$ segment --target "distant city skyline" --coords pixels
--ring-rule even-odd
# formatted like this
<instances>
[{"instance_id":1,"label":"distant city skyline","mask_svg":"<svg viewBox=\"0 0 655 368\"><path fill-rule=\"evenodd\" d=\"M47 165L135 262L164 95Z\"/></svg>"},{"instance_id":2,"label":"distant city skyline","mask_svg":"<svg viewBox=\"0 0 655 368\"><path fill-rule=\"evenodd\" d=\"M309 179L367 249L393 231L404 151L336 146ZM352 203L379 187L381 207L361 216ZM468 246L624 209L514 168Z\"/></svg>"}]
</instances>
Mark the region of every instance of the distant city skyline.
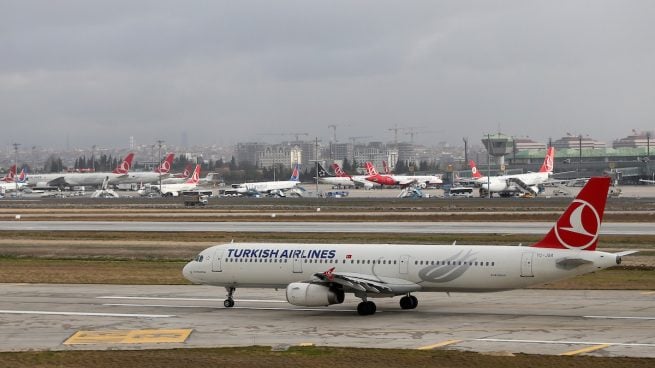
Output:
<instances>
[{"instance_id":1,"label":"distant city skyline","mask_svg":"<svg viewBox=\"0 0 655 368\"><path fill-rule=\"evenodd\" d=\"M463 2L421 0L402 2L380 0L344 1L193 1L182 4L171 0L55 1L30 1L6 0L0 13L0 117L3 145L15 143L53 147L127 146L131 135L139 145L162 139L173 145L230 145L245 141L273 141L271 134L305 133L328 143L335 124L340 142L351 136L367 136L383 142L393 141L393 126L415 127L414 142L427 145L442 141L459 145L463 136L474 142L487 133L500 133L542 141L579 133L607 143L630 134L632 129L652 131L655 127L655 49L651 44L655 28L655 2L643 0L620 2L608 0L560 2L506 1ZM403 133L398 140L409 141L411 137Z\"/></svg>"}]
</instances>

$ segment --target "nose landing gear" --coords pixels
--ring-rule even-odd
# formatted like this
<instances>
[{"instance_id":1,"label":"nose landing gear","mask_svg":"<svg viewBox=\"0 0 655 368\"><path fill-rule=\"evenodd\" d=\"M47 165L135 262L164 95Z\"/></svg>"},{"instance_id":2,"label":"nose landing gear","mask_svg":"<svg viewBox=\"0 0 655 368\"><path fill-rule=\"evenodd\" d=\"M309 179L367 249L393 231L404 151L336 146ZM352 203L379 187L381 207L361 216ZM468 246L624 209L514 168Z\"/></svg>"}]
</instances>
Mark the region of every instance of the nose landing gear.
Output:
<instances>
[{"instance_id":1,"label":"nose landing gear","mask_svg":"<svg viewBox=\"0 0 655 368\"><path fill-rule=\"evenodd\" d=\"M408 294L400 299L400 305L401 309L415 309L418 305L418 300L415 296L411 295Z\"/></svg>"},{"instance_id":2,"label":"nose landing gear","mask_svg":"<svg viewBox=\"0 0 655 368\"><path fill-rule=\"evenodd\" d=\"M227 298L224 301L224 307L227 308L232 308L234 305L233 294L235 290L235 288L233 287L226 287L226 289L228 292Z\"/></svg>"}]
</instances>

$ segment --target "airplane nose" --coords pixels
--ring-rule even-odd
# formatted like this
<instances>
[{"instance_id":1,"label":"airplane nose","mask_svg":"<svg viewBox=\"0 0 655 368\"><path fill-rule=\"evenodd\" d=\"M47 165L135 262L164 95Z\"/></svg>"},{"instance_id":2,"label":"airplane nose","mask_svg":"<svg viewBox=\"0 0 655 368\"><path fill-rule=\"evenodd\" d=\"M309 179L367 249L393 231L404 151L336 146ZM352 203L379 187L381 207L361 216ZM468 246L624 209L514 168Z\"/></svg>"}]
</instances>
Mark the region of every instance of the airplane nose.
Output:
<instances>
[{"instance_id":1,"label":"airplane nose","mask_svg":"<svg viewBox=\"0 0 655 368\"><path fill-rule=\"evenodd\" d=\"M184 277L188 280L192 282L196 282L196 281L192 276L192 267L191 263L187 263L184 267L182 271Z\"/></svg>"}]
</instances>

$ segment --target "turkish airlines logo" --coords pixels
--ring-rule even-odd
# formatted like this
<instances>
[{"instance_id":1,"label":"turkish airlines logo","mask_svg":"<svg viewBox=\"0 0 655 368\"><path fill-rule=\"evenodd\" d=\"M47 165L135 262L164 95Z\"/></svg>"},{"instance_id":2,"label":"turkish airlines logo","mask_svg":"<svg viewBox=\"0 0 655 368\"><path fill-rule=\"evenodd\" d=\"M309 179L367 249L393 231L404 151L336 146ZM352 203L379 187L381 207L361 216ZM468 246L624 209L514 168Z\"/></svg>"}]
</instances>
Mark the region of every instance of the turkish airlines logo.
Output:
<instances>
[{"instance_id":1,"label":"turkish airlines logo","mask_svg":"<svg viewBox=\"0 0 655 368\"><path fill-rule=\"evenodd\" d=\"M123 161L120 166L119 168L119 172L122 173L127 173L129 170L129 163L127 161Z\"/></svg>"},{"instance_id":2,"label":"turkish airlines logo","mask_svg":"<svg viewBox=\"0 0 655 368\"><path fill-rule=\"evenodd\" d=\"M163 161L160 167L160 172L163 173L168 173L170 170L170 163L167 161Z\"/></svg>"},{"instance_id":3,"label":"turkish airlines logo","mask_svg":"<svg viewBox=\"0 0 655 368\"><path fill-rule=\"evenodd\" d=\"M552 171L553 169L553 156L549 155L548 155L546 159L546 167L547 171Z\"/></svg>"},{"instance_id":4,"label":"turkish airlines logo","mask_svg":"<svg viewBox=\"0 0 655 368\"><path fill-rule=\"evenodd\" d=\"M199 174L198 170L195 170L193 173L192 177L192 181L196 182L199 181Z\"/></svg>"},{"instance_id":5,"label":"turkish airlines logo","mask_svg":"<svg viewBox=\"0 0 655 368\"><path fill-rule=\"evenodd\" d=\"M562 219L555 225L555 234L560 243L567 248L580 250L585 249L593 244L597 239L601 221L597 210L587 201L577 199L572 202L580 205L577 206L571 206L572 210L568 214L568 223L566 223L566 216L562 216Z\"/></svg>"},{"instance_id":6,"label":"turkish airlines logo","mask_svg":"<svg viewBox=\"0 0 655 368\"><path fill-rule=\"evenodd\" d=\"M477 174L477 169L475 166L471 168L472 175L473 174Z\"/></svg>"}]
</instances>

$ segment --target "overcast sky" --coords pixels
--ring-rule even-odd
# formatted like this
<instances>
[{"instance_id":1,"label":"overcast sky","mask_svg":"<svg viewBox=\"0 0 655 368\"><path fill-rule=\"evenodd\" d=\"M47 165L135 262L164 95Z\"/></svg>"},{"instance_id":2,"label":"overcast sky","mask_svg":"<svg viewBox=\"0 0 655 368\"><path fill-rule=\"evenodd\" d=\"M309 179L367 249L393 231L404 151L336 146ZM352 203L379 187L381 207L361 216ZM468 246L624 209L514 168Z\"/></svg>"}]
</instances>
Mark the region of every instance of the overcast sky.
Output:
<instances>
[{"instance_id":1,"label":"overcast sky","mask_svg":"<svg viewBox=\"0 0 655 368\"><path fill-rule=\"evenodd\" d=\"M343 142L350 136L369 136L375 140L393 141L392 126L417 127L416 142L428 144L444 140L459 144L463 135L478 143L484 133L500 130L504 133L544 141L570 133L587 135L607 142L630 134L631 128L655 131L655 1L436 1L300 1L136 1L0 0L0 117L3 145L16 141L25 145L64 147L68 136L71 146L112 145L126 148L131 134L138 143L151 143L159 138L178 145L185 131L190 144L226 144L249 140L279 140L291 138L266 134L304 132L327 141L331 135L330 124L337 124L337 138ZM400 139L409 140L409 135L399 134Z\"/></svg>"}]
</instances>

